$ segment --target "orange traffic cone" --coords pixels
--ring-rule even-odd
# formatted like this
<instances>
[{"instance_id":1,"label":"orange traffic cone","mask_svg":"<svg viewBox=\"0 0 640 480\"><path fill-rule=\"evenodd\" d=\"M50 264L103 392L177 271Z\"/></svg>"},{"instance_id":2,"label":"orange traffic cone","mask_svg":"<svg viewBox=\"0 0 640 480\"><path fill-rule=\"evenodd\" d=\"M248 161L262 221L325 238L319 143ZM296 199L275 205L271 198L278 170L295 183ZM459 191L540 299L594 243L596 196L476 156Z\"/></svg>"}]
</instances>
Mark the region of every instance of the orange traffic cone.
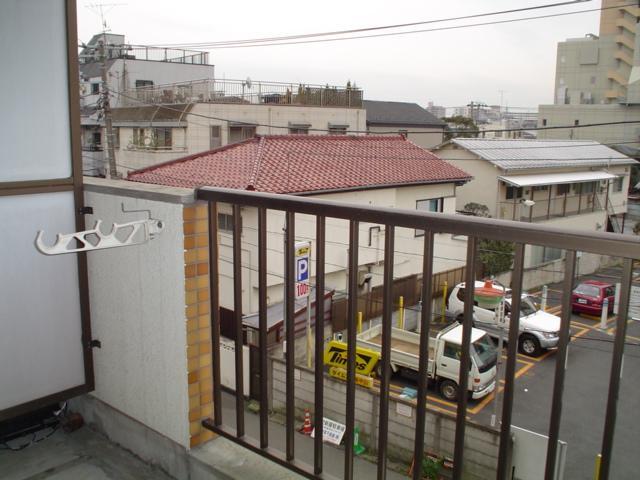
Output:
<instances>
[{"instance_id":1,"label":"orange traffic cone","mask_svg":"<svg viewBox=\"0 0 640 480\"><path fill-rule=\"evenodd\" d=\"M304 434L307 435L311 435L313 428L311 422L310 414L309 409L305 409L304 421L303 425L299 431L299 432Z\"/></svg>"}]
</instances>

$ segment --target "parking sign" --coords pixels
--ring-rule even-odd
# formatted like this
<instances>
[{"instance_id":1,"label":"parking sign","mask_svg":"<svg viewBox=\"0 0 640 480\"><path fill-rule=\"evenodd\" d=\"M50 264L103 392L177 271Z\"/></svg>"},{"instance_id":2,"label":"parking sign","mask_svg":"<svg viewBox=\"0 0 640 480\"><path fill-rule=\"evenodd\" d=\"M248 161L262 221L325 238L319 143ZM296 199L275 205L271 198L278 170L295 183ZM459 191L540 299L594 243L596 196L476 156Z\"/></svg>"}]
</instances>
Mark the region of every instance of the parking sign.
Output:
<instances>
[{"instance_id":1,"label":"parking sign","mask_svg":"<svg viewBox=\"0 0 640 480\"><path fill-rule=\"evenodd\" d=\"M296 280L295 293L295 297L298 298L307 297L310 292L309 278L310 274L310 260L311 244L308 240L304 242L296 242L295 249Z\"/></svg>"}]
</instances>

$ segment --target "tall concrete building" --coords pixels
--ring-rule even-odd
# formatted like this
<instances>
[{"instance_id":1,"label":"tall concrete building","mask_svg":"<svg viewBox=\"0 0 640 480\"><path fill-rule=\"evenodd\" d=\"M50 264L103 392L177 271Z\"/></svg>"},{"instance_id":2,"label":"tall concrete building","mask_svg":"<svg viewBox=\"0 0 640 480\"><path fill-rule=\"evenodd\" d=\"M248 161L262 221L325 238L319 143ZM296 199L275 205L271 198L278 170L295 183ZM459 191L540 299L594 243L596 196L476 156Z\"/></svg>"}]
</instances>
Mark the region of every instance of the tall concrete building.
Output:
<instances>
[{"instance_id":1,"label":"tall concrete building","mask_svg":"<svg viewBox=\"0 0 640 480\"><path fill-rule=\"evenodd\" d=\"M569 39L558 44L554 104L603 104L618 103L619 99L626 97L629 80L634 61L637 19L640 14L640 7L630 6L627 0L603 0L599 36L588 34L583 38Z\"/></svg>"},{"instance_id":2,"label":"tall concrete building","mask_svg":"<svg viewBox=\"0 0 640 480\"><path fill-rule=\"evenodd\" d=\"M631 6L627 0L603 0L599 31L599 35L589 34L582 38L567 40L558 44L554 99L554 105L541 105L539 109L539 126L575 126L580 128L573 128L539 131L538 139L577 139L594 140L609 144L621 144L627 154L637 156L640 152L640 123L632 123L640 119L640 22L640 9L638 5ZM610 123L606 125L587 127L583 125Z\"/></svg>"}]
</instances>

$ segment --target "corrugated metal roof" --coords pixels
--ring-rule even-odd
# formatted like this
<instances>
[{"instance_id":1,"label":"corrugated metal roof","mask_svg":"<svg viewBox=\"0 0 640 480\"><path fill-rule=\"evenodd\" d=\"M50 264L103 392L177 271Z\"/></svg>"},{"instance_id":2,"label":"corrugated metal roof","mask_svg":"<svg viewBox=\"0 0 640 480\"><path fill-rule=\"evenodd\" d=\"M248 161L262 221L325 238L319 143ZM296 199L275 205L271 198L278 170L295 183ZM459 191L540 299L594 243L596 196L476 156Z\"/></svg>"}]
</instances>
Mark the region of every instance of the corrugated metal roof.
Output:
<instances>
[{"instance_id":1,"label":"corrugated metal roof","mask_svg":"<svg viewBox=\"0 0 640 480\"><path fill-rule=\"evenodd\" d=\"M560 184L589 182L593 181L614 179L618 176L602 171L582 171L580 172L552 173L527 175L499 176L499 179L513 186L521 187L543 185L551 185Z\"/></svg>"},{"instance_id":2,"label":"corrugated metal roof","mask_svg":"<svg viewBox=\"0 0 640 480\"><path fill-rule=\"evenodd\" d=\"M578 167L598 167L610 165L634 164L636 161L614 150L595 141L581 140L533 140L515 139L511 140L495 139L455 138L453 143L496 165L505 170L545 168Z\"/></svg>"},{"instance_id":3,"label":"corrugated metal roof","mask_svg":"<svg viewBox=\"0 0 640 480\"><path fill-rule=\"evenodd\" d=\"M234 145L229 145L130 173L127 180L191 188L203 186L215 186L275 193L307 193L323 191L355 190L393 186L456 182L465 182L471 180L470 175L400 136L374 136L285 135L256 137Z\"/></svg>"}]
</instances>

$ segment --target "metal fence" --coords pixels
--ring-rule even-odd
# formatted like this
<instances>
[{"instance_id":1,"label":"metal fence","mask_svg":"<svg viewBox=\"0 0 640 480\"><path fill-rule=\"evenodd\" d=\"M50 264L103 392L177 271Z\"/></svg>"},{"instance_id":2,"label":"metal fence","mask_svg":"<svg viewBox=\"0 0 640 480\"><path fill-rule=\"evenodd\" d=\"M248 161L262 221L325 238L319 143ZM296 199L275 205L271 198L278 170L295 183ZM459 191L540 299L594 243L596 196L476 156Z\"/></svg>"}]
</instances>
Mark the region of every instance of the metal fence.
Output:
<instances>
[{"instance_id":1,"label":"metal fence","mask_svg":"<svg viewBox=\"0 0 640 480\"><path fill-rule=\"evenodd\" d=\"M640 239L621 235L572 231L517 222L357 205L298 197L204 187L197 191L197 198L209 202L210 275L212 324L214 417L203 421L203 426L308 478L330 478L323 470L322 434L315 435L313 466L296 459L294 420L295 397L294 348L288 348L286 354L286 445L284 453L273 449L269 440L267 408L260 408L260 439L249 438L245 432L242 351L242 287L241 222L234 222L233 249L234 319L237 330L235 352L236 393L235 428L223 423L219 350L220 338L218 242L217 211L218 203L233 204L233 213L238 219L242 207L258 208L258 271L260 384L261 398L267 398L267 210L285 211L285 320L287 345L294 345L295 219L297 214L315 215L316 243L316 296L325 291L326 218L346 219L349 225L347 339L354 339L356 335L359 227L363 223L377 224L385 227L383 303L382 367L378 424L379 429L377 458L378 478L386 478L390 380L390 361L395 228L421 229L425 231L422 270L423 279L433 279L434 234L445 233L467 236L465 282L470 285L474 280L480 239L508 240L515 243L512 285L512 301L501 421L497 479L509 479L509 457L517 348L525 248L528 243L567 250L563 289L560 340L555 361L555 372L548 435L549 439L544 469L546 480L553 480L556 466L556 454L561 420L567 349L570 338L571 292L575 274L577 250L607 255L613 252L624 259L620 300L608 388L608 395L601 451L600 478L606 480L609 476L615 425L634 259L640 259ZM344 448L344 479L354 478L354 418L356 383L355 366L356 342L348 340ZM464 388L458 388L453 478L462 479L464 462L467 394ZM473 307L473 289L466 289L459 380L459 385L468 385ZM433 290L430 280L422 284L423 308L420 315L420 372L427 372L428 348ZM419 376L414 452L415 465L421 465L424 451L427 381L427 374ZM315 362L315 417L323 419L323 363ZM323 358L323 321L315 321L315 357ZM324 319L324 301L317 297L316 319ZM420 468L413 468L413 479L421 478Z\"/></svg>"},{"instance_id":2,"label":"metal fence","mask_svg":"<svg viewBox=\"0 0 640 480\"><path fill-rule=\"evenodd\" d=\"M273 82L267 82L244 80L225 80L204 79L189 82L139 87L126 91L122 97L125 106L140 104L163 104L201 102L255 105L260 104L358 108L362 108L363 91L349 84L345 87Z\"/></svg>"},{"instance_id":3,"label":"metal fence","mask_svg":"<svg viewBox=\"0 0 640 480\"><path fill-rule=\"evenodd\" d=\"M536 199L534 205L530 206L526 206L520 201L508 201L499 203L499 218L511 220L537 221L576 215L604 210L604 205L608 200L608 196L604 193L590 193L579 195L567 195L540 199Z\"/></svg>"}]
</instances>

